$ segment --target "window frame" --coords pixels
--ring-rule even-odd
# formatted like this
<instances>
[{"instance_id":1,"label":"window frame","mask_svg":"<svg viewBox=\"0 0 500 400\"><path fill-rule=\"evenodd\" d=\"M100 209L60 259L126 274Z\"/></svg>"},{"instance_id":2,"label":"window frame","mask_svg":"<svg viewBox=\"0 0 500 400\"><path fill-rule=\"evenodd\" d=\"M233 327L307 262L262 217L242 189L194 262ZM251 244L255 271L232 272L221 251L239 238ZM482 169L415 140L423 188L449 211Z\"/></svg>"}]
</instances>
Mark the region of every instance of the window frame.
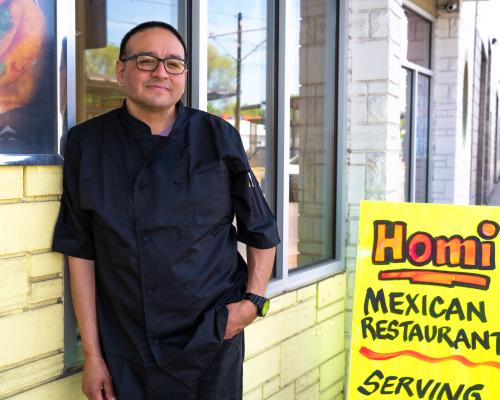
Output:
<instances>
[{"instance_id":1,"label":"window frame","mask_svg":"<svg viewBox=\"0 0 500 400\"><path fill-rule=\"evenodd\" d=\"M345 152L344 138L346 118L345 102L338 99L346 99L346 81L340 81L342 76L347 76L347 61L346 14L345 1L333 2L326 2L336 21L335 26L329 25L330 31L335 41L333 48L336 52L337 69L330 76L334 77L332 92L333 107L337 106L337 111L331 127L334 158L333 164L336 171L333 182L333 203L334 226L332 238L333 244L333 258L292 270L288 270L288 237L289 187L288 156L290 145L290 79L288 79L290 72L290 53L286 51L292 36L289 31L291 25L286 23L291 17L291 3L285 0L278 0L278 37L277 41L278 51L278 58L275 64L278 65L277 78L277 110L276 114L277 126L277 161L276 172L277 220L282 241L277 250L275 277L270 283L266 294L270 297L311 284L345 270L344 253L345 234L343 220L345 213L346 195L344 178Z\"/></svg>"},{"instance_id":2,"label":"window frame","mask_svg":"<svg viewBox=\"0 0 500 400\"><path fill-rule=\"evenodd\" d=\"M404 0L402 7L403 14L405 9L427 21L431 24L430 34L429 53L430 67L427 68L407 60L407 54L404 55L404 59L401 64L402 68L408 70L412 75L412 92L412 96L409 100L411 103L411 119L408 124L411 128L410 149L410 180L405 183L405 193L409 193L409 202L415 202L416 172L416 147L417 125L417 114L416 110L418 99L418 83L419 75L423 75L429 77L429 94L428 113L427 136L427 157L426 182L426 191L425 202L432 198L432 185L429 179L431 175L432 157L431 149L433 145L432 125L433 115L433 107L431 107L433 100L433 80L434 74L433 69L433 40L435 32L435 26L436 18L426 11L422 9L408 0Z\"/></svg>"},{"instance_id":3,"label":"window frame","mask_svg":"<svg viewBox=\"0 0 500 400\"><path fill-rule=\"evenodd\" d=\"M59 0L56 2L57 12L57 38L64 28L66 33L67 47L67 120L68 126L74 126L76 122L76 50L76 36L81 33L76 31L76 1L67 1ZM70 292L69 266L67 257L64 257L63 287L64 333L63 353L64 363L64 367L66 371L80 368L83 361L83 354L81 344L77 339L76 330L77 324ZM58 90L60 83L60 79L58 79ZM64 4L64 10L62 10L62 4Z\"/></svg>"}]
</instances>

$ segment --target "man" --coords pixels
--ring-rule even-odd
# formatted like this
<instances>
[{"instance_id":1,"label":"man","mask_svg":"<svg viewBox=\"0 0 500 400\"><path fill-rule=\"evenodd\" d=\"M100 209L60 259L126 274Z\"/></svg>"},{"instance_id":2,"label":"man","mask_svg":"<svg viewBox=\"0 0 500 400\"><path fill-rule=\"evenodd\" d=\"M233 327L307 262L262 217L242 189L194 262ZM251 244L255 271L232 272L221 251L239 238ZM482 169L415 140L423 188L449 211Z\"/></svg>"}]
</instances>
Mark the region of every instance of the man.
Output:
<instances>
[{"instance_id":1,"label":"man","mask_svg":"<svg viewBox=\"0 0 500 400\"><path fill-rule=\"evenodd\" d=\"M223 120L201 111L185 108L180 100L184 91L187 72L186 47L179 33L170 24L150 22L136 26L123 38L115 74L126 95L123 107L81 124L71 130L65 152L64 191L52 249L68 255L72 296L84 352L83 390L89 399L150 400L160 399L199 400L242 399L243 328L265 312L268 304L264 296L272 268L278 236L275 222L248 163L238 132ZM237 239L247 244L248 267L236 250ZM238 232L232 225L235 214Z\"/></svg>"}]
</instances>

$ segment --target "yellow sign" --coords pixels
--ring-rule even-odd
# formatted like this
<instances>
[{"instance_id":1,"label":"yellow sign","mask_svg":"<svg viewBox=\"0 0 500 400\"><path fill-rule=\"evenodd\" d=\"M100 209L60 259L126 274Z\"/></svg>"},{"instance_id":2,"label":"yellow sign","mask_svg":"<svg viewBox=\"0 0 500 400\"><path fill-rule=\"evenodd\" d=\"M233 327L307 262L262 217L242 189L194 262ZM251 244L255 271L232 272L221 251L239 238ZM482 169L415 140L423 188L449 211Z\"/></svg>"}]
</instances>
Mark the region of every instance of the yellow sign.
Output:
<instances>
[{"instance_id":1,"label":"yellow sign","mask_svg":"<svg viewBox=\"0 0 500 400\"><path fill-rule=\"evenodd\" d=\"M348 399L401 400L425 399L430 400L500 400L500 207L374 202L361 202L356 268Z\"/></svg>"}]
</instances>

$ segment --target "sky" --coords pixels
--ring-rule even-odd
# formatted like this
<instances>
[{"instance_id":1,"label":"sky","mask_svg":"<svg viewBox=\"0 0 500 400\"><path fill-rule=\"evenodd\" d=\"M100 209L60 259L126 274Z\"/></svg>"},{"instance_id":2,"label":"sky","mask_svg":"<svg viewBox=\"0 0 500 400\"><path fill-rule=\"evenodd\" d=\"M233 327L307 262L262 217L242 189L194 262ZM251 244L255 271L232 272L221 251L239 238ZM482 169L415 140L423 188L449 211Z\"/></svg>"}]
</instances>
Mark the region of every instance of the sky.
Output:
<instances>
[{"instance_id":1,"label":"sky","mask_svg":"<svg viewBox=\"0 0 500 400\"><path fill-rule=\"evenodd\" d=\"M236 61L237 51L237 15L240 11L242 15L242 46L241 53L242 59L241 66L242 104L257 104L266 100L266 78L267 62L266 58L267 46L267 0L240 1L208 0L208 43L216 47L220 55L226 55Z\"/></svg>"},{"instance_id":2,"label":"sky","mask_svg":"<svg viewBox=\"0 0 500 400\"><path fill-rule=\"evenodd\" d=\"M159 19L167 22L178 28L178 1L174 0L108 0L107 4L108 32L108 42L119 46L121 38L126 32L139 23L154 19Z\"/></svg>"}]
</instances>

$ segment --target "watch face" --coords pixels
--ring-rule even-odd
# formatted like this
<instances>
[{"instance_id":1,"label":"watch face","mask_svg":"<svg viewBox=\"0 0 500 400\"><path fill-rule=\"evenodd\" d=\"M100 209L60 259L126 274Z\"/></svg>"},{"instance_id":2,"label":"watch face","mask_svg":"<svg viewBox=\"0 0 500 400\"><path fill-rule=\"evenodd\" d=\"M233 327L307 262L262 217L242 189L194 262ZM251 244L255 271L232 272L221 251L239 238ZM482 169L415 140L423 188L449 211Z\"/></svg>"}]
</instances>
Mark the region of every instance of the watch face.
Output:
<instances>
[{"instance_id":1,"label":"watch face","mask_svg":"<svg viewBox=\"0 0 500 400\"><path fill-rule=\"evenodd\" d=\"M270 304L270 300L268 299L267 298L263 305L261 311L261 316L265 316L267 313L269 309Z\"/></svg>"}]
</instances>

